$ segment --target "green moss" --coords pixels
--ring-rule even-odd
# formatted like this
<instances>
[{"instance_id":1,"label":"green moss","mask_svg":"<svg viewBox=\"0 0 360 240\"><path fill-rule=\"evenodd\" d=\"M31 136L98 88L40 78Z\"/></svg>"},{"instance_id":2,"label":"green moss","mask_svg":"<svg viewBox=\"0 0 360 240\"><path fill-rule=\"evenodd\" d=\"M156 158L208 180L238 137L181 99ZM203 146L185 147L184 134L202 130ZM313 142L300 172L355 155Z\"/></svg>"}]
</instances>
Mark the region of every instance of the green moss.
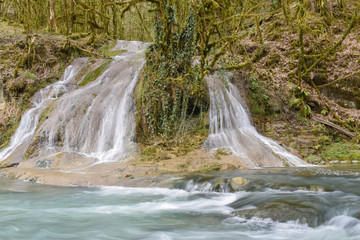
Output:
<instances>
[{"instance_id":1,"label":"green moss","mask_svg":"<svg viewBox=\"0 0 360 240\"><path fill-rule=\"evenodd\" d=\"M144 148L141 150L141 154L144 156L150 156L154 155L157 151L157 147L153 146L148 147Z\"/></svg>"},{"instance_id":2,"label":"green moss","mask_svg":"<svg viewBox=\"0 0 360 240\"><path fill-rule=\"evenodd\" d=\"M210 164L205 164L203 168L199 171L204 172L212 172L219 171L221 168L221 164L217 163L214 163Z\"/></svg>"},{"instance_id":3,"label":"green moss","mask_svg":"<svg viewBox=\"0 0 360 240\"><path fill-rule=\"evenodd\" d=\"M217 149L217 150L214 155L217 159L221 159L221 156L231 155L229 153L224 151L221 149Z\"/></svg>"},{"instance_id":4,"label":"green moss","mask_svg":"<svg viewBox=\"0 0 360 240\"><path fill-rule=\"evenodd\" d=\"M33 73L28 72L26 75L26 78L31 78L29 79L37 80L36 74L35 76Z\"/></svg>"},{"instance_id":5,"label":"green moss","mask_svg":"<svg viewBox=\"0 0 360 240\"><path fill-rule=\"evenodd\" d=\"M268 49L266 47L262 46L258 48L255 52L251 58L251 60L253 63L257 62L267 55L268 53Z\"/></svg>"},{"instance_id":6,"label":"green moss","mask_svg":"<svg viewBox=\"0 0 360 240\"><path fill-rule=\"evenodd\" d=\"M321 154L321 156L324 160L328 161L335 160L344 161L348 161L359 160L360 158L360 145L358 144L353 143L349 142L338 142L340 143L335 143L328 146L327 146Z\"/></svg>"},{"instance_id":7,"label":"green moss","mask_svg":"<svg viewBox=\"0 0 360 240\"><path fill-rule=\"evenodd\" d=\"M201 119L208 110L210 99L209 100L208 90L204 76L205 69L203 64L198 65L193 63L194 57L199 53L196 48L195 17L191 15L187 19L182 33L177 31L181 29L174 28L169 25L170 29L156 28L156 39L163 39L160 35L165 35L172 31L176 31L168 36L179 36L182 41L169 41L169 43L164 43L158 40L147 48L146 55L146 63L136 91L136 106L137 110L136 133L136 140L143 143L155 141L153 139L160 139L166 142L173 141L184 142L183 136L188 134L192 131L191 120L196 119L198 125L202 125L206 122ZM202 63L207 56L207 53L201 52Z\"/></svg>"},{"instance_id":8,"label":"green moss","mask_svg":"<svg viewBox=\"0 0 360 240\"><path fill-rule=\"evenodd\" d=\"M41 124L47 120L50 114L53 110L55 106L55 102L58 100L55 100L49 104L44 110L41 114L39 118L38 127L42 125Z\"/></svg>"},{"instance_id":9,"label":"green moss","mask_svg":"<svg viewBox=\"0 0 360 240\"><path fill-rule=\"evenodd\" d=\"M104 55L108 57L112 57L116 56L121 55L126 52L128 51L126 50L117 50L113 51L108 51L103 54L106 54Z\"/></svg>"},{"instance_id":10,"label":"green moss","mask_svg":"<svg viewBox=\"0 0 360 240\"><path fill-rule=\"evenodd\" d=\"M24 156L25 159L29 159L34 153L35 151L38 147L38 145L40 141L40 137L38 136L36 136L32 141L30 145L27 149Z\"/></svg>"},{"instance_id":11,"label":"green moss","mask_svg":"<svg viewBox=\"0 0 360 240\"><path fill-rule=\"evenodd\" d=\"M95 81L106 69L113 60L112 59L108 59L100 66L94 70L86 74L84 78L78 85L79 86L84 86L91 82Z\"/></svg>"},{"instance_id":12,"label":"green moss","mask_svg":"<svg viewBox=\"0 0 360 240\"><path fill-rule=\"evenodd\" d=\"M248 92L247 99L249 103L250 111L251 112L253 117L256 118L262 119L267 117L274 114L274 106L271 104L277 102L273 99L275 101L270 101L270 93L266 86L264 82L258 79L252 78L254 77L249 77L248 82L249 89Z\"/></svg>"},{"instance_id":13,"label":"green moss","mask_svg":"<svg viewBox=\"0 0 360 240\"><path fill-rule=\"evenodd\" d=\"M321 157L320 157L316 155L309 155L309 156L305 158L305 161L311 164L321 164L322 162Z\"/></svg>"},{"instance_id":14,"label":"green moss","mask_svg":"<svg viewBox=\"0 0 360 240\"><path fill-rule=\"evenodd\" d=\"M0 145L0 149L2 149L6 147L10 142L12 136L15 132L19 124L19 119L16 118L18 117L14 115L10 117L6 123L6 124L3 129L0 129L1 130L5 129L3 130L5 131L0 131L0 141L2 144Z\"/></svg>"},{"instance_id":15,"label":"green moss","mask_svg":"<svg viewBox=\"0 0 360 240\"><path fill-rule=\"evenodd\" d=\"M322 136L318 137L318 143L322 145L330 145L332 141L332 139L328 136Z\"/></svg>"},{"instance_id":16,"label":"green moss","mask_svg":"<svg viewBox=\"0 0 360 240\"><path fill-rule=\"evenodd\" d=\"M269 67L270 67L274 66L280 62L281 58L280 54L276 53L275 53L271 55L267 58L265 65Z\"/></svg>"},{"instance_id":17,"label":"green moss","mask_svg":"<svg viewBox=\"0 0 360 240\"><path fill-rule=\"evenodd\" d=\"M104 55L108 57L112 57L115 56L120 55L126 52L128 50L117 50L113 51L110 49L113 49L116 45L116 41L113 41L108 44L105 44L99 48L99 51L103 53Z\"/></svg>"},{"instance_id":18,"label":"green moss","mask_svg":"<svg viewBox=\"0 0 360 240\"><path fill-rule=\"evenodd\" d=\"M104 53L104 52L114 48L116 45L116 41L112 41L108 43L103 45L99 48L99 51Z\"/></svg>"}]
</instances>

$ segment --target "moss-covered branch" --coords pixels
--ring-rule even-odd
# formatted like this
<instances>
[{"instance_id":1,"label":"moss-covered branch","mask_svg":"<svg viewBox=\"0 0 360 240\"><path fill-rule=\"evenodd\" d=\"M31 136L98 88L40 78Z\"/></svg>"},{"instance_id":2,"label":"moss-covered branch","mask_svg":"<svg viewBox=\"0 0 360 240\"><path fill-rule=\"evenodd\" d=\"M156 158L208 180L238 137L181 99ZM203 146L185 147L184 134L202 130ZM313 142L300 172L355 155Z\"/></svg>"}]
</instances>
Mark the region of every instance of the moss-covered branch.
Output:
<instances>
[{"instance_id":1,"label":"moss-covered branch","mask_svg":"<svg viewBox=\"0 0 360 240\"><path fill-rule=\"evenodd\" d=\"M357 71L342 77L335 80L329 83L317 86L319 88L327 87L328 86L332 85L341 81L349 78L356 75L360 74L360 70L358 71Z\"/></svg>"}]
</instances>

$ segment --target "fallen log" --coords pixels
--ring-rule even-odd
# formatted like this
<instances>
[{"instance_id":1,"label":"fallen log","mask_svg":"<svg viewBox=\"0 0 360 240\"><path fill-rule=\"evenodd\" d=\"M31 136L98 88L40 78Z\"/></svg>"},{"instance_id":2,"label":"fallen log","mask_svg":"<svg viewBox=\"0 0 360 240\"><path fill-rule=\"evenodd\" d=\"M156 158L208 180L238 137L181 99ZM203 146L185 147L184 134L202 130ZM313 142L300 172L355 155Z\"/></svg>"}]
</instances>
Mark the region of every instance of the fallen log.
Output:
<instances>
[{"instance_id":1,"label":"fallen log","mask_svg":"<svg viewBox=\"0 0 360 240\"><path fill-rule=\"evenodd\" d=\"M313 120L317 122L321 123L325 125L333 128L337 130L343 134L351 138L355 138L355 135L351 133L347 130L331 122L325 121L324 119L317 117L313 116L312 119Z\"/></svg>"}]
</instances>

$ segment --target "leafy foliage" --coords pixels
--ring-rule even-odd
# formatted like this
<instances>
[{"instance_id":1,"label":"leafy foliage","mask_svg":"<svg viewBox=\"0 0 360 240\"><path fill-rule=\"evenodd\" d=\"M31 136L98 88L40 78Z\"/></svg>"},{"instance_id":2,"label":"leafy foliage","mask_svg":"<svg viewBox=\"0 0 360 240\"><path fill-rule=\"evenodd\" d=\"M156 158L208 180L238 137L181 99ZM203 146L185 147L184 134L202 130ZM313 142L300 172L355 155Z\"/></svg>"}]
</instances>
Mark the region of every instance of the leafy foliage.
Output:
<instances>
[{"instance_id":1,"label":"leafy foliage","mask_svg":"<svg viewBox=\"0 0 360 240\"><path fill-rule=\"evenodd\" d=\"M290 100L290 107L300 111L301 116L306 117L311 116L311 107L307 104L310 99L310 93L308 90L300 88L301 87L295 87L293 90L294 97Z\"/></svg>"},{"instance_id":2,"label":"leafy foliage","mask_svg":"<svg viewBox=\"0 0 360 240\"><path fill-rule=\"evenodd\" d=\"M195 44L196 37L195 26L195 22L192 12L188 17L186 25L180 30L176 23L175 9L170 6L165 6L164 12L166 16L157 16L158 20L155 25L155 30L156 42L150 46L146 54L147 63L144 72L143 77L138 86L137 97L137 123L138 137L144 140L159 135L165 139L169 139L186 130L186 122L191 116L200 115L207 111L209 102L208 98L207 89L204 79L200 77L198 66L193 64L193 58L196 53ZM164 41L164 34L171 35L170 39L168 38ZM164 22L164 18L168 20Z\"/></svg>"}]
</instances>

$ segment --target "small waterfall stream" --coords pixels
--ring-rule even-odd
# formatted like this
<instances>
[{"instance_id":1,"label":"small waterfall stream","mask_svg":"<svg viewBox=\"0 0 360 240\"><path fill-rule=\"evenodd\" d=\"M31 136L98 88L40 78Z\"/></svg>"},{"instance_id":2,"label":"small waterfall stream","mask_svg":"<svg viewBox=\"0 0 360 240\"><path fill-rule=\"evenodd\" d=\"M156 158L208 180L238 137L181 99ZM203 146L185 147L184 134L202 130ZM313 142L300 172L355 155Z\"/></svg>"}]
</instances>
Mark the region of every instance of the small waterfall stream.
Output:
<instances>
[{"instance_id":1,"label":"small waterfall stream","mask_svg":"<svg viewBox=\"0 0 360 240\"><path fill-rule=\"evenodd\" d=\"M23 144L31 138L35 132L39 121L39 118L44 109L54 100L58 98L69 91L73 86L71 82L83 66L87 60L86 58L79 58L73 62L73 64L67 67L61 79L57 82L48 86L40 91L35 95L32 103L33 107L31 108L23 114L20 124L12 138L9 146L0 151L0 161L4 160L12 154L19 146Z\"/></svg>"},{"instance_id":2,"label":"small waterfall stream","mask_svg":"<svg viewBox=\"0 0 360 240\"><path fill-rule=\"evenodd\" d=\"M134 150L135 104L133 98L134 89L141 70L145 63L144 57L145 43L138 42L118 41L113 51L122 50L126 51L122 55L113 57L113 60L104 72L94 81L83 87L76 87L75 78L84 65L90 64L87 58L80 58L67 68L61 80L41 90L34 98L33 107L24 114L20 124L8 147L0 152L0 161L5 160L22 145L27 145L18 151L23 156L28 146L32 147L31 157L51 156L63 152L79 154L88 157L97 159L97 162L113 162L125 157ZM52 101L54 105L46 120L39 124L39 118L41 114Z\"/></svg>"},{"instance_id":3,"label":"small waterfall stream","mask_svg":"<svg viewBox=\"0 0 360 240\"><path fill-rule=\"evenodd\" d=\"M300 166L307 165L304 161L293 155L288 152L274 141L259 134L251 122L247 112L243 106L244 102L237 88L228 81L224 83L225 79L223 79L215 74L207 79L210 97L210 110L209 114L210 122L210 135L208 136L207 143L212 149L226 148L230 149L233 154L238 156L247 163L249 168L266 167Z\"/></svg>"},{"instance_id":4,"label":"small waterfall stream","mask_svg":"<svg viewBox=\"0 0 360 240\"><path fill-rule=\"evenodd\" d=\"M133 97L134 89L141 70L145 63L143 54L146 46L146 44L139 42L134 42L118 41L117 46L112 50L126 50L128 51L120 56L115 56L113 61L102 74L93 82L68 94L57 101L56 106L49 118L43 125L38 133L40 138L45 139L42 143L42 149L40 154L49 154L59 152L71 152L95 158L100 162L113 162L126 157L135 150L135 145L133 141L134 136L135 118L135 103Z\"/></svg>"}]
</instances>

